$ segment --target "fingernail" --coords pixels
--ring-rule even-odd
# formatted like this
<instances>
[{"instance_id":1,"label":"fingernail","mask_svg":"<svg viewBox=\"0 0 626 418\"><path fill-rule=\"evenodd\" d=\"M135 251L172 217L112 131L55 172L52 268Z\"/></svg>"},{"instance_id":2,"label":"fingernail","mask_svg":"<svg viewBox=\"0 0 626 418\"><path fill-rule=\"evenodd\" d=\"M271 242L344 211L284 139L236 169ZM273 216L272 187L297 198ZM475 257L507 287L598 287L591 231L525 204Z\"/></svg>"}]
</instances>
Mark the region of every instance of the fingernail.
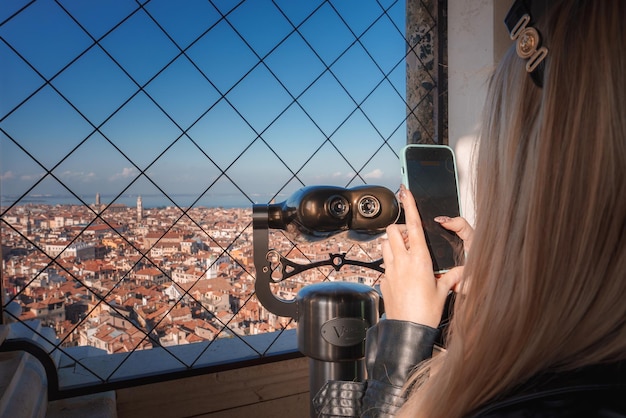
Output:
<instances>
[{"instance_id":1,"label":"fingernail","mask_svg":"<svg viewBox=\"0 0 626 418\"><path fill-rule=\"evenodd\" d=\"M451 219L450 217L444 216L439 216L434 218L434 221L440 223L445 223L450 221Z\"/></svg>"}]
</instances>

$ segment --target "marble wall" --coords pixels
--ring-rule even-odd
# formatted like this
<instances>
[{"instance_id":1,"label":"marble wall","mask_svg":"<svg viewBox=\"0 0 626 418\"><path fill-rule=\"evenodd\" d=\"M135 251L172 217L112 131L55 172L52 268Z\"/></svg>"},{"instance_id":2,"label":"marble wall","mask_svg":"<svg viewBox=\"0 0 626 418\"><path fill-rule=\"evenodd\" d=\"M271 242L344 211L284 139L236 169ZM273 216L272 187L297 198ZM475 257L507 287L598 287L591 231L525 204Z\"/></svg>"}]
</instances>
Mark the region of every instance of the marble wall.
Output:
<instances>
[{"instance_id":1,"label":"marble wall","mask_svg":"<svg viewBox=\"0 0 626 418\"><path fill-rule=\"evenodd\" d=\"M407 108L407 143L442 144L448 144L447 81L447 0L406 0L406 23L407 47L406 72L407 82L406 86Z\"/></svg>"}]
</instances>

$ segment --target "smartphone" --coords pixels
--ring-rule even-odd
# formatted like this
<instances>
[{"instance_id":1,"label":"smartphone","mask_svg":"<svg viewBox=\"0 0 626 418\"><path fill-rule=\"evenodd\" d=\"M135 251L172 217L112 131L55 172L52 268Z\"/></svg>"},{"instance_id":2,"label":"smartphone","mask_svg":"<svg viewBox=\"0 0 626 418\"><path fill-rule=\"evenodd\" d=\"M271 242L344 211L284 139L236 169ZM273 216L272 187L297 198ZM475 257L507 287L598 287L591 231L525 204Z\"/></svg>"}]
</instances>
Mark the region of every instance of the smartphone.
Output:
<instances>
[{"instance_id":1,"label":"smartphone","mask_svg":"<svg viewBox=\"0 0 626 418\"><path fill-rule=\"evenodd\" d=\"M401 166L403 183L413 194L419 211L428 247L433 263L433 269L435 273L443 273L455 266L463 264L464 253L462 240L454 233L446 229L433 219L438 216L456 217L461 215L458 182L455 157L453 151L450 147L442 145L433 145L411 144L403 148L401 154Z\"/></svg>"}]
</instances>

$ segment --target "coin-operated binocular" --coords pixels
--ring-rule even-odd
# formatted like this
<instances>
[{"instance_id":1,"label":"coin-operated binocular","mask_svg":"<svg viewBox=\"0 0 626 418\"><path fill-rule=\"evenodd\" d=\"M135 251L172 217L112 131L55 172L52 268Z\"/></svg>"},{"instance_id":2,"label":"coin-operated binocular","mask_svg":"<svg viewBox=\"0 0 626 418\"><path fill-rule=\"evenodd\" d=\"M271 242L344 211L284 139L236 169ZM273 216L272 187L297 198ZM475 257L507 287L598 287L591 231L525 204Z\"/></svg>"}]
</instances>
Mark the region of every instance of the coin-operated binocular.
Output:
<instances>
[{"instance_id":1,"label":"coin-operated binocular","mask_svg":"<svg viewBox=\"0 0 626 418\"><path fill-rule=\"evenodd\" d=\"M257 298L264 307L276 315L293 318L297 323L298 349L310 359L310 388L311 398L329 380L342 380L355 381L362 380L365 375L365 337L367 329L377 323L381 312L379 296L377 290L363 284L347 282L325 282L308 285L301 289L293 300L281 299L272 292L269 284L276 283L315 267L330 266L339 271L343 265L355 265L383 272L382 259L369 262L346 259L346 254L330 254L329 259L303 264L296 263L283 257L278 251L269 249L268 229L283 230L289 238L295 241L317 241L340 235L355 241L369 241L383 234L387 226L397 221L400 216L400 206L393 192L384 187L366 185L348 189L331 186L313 186L302 188L282 203L253 206L253 225L254 261L257 275L255 286Z\"/></svg>"},{"instance_id":2,"label":"coin-operated binocular","mask_svg":"<svg viewBox=\"0 0 626 418\"><path fill-rule=\"evenodd\" d=\"M386 227L397 220L400 212L398 202L394 194L389 190L380 186L363 186L347 189L331 186L309 186L299 190L282 203L267 205L267 222L269 228L285 230L290 237L296 240L313 241L324 239L342 233L347 234L349 239L360 241L370 240L384 233ZM254 207L262 212L261 207Z\"/></svg>"}]
</instances>

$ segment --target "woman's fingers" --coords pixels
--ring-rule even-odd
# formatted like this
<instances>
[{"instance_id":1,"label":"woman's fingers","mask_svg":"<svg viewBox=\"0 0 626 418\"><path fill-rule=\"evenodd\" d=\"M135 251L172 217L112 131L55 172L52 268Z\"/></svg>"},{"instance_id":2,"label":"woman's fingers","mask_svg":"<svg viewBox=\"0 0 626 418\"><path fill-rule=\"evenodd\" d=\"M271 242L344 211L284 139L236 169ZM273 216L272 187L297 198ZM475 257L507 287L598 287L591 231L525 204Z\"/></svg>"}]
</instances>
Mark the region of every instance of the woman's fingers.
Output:
<instances>
[{"instance_id":1,"label":"woman's fingers","mask_svg":"<svg viewBox=\"0 0 626 418\"><path fill-rule=\"evenodd\" d=\"M441 275L438 279L438 286L446 292L450 290L457 291L457 286L461 281L463 277L463 273L464 267L459 265L458 267L454 267L447 272Z\"/></svg>"},{"instance_id":2,"label":"woman's fingers","mask_svg":"<svg viewBox=\"0 0 626 418\"><path fill-rule=\"evenodd\" d=\"M452 218L445 216L439 216L433 219L440 224L446 229L452 231L464 241L464 246L466 251L470 251L471 243L474 230L470 225L465 218L461 217L456 217Z\"/></svg>"},{"instance_id":3,"label":"woman's fingers","mask_svg":"<svg viewBox=\"0 0 626 418\"><path fill-rule=\"evenodd\" d=\"M392 224L386 228L387 238L391 251L396 252L402 250L406 250L407 248L403 232L400 226L396 224Z\"/></svg>"},{"instance_id":4,"label":"woman's fingers","mask_svg":"<svg viewBox=\"0 0 626 418\"><path fill-rule=\"evenodd\" d=\"M400 188L399 198L403 206L405 215L405 221L408 237L409 250L418 256L425 252L428 253L425 237L421 220L414 197L408 189L407 190L402 184Z\"/></svg>"}]
</instances>

